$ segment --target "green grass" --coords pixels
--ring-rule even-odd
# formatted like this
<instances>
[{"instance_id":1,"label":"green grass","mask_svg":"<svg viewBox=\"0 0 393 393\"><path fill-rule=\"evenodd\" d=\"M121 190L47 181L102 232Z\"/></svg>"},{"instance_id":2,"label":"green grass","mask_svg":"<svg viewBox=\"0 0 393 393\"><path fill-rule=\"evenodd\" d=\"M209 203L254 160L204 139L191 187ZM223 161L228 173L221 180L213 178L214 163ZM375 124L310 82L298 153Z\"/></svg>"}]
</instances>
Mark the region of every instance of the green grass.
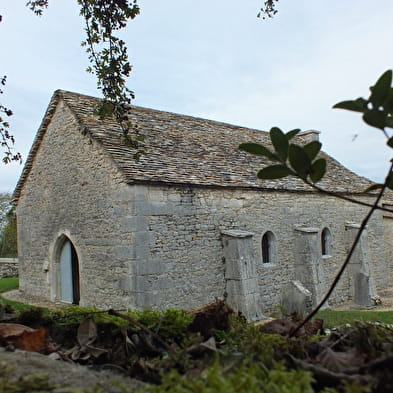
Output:
<instances>
[{"instance_id":1,"label":"green grass","mask_svg":"<svg viewBox=\"0 0 393 393\"><path fill-rule=\"evenodd\" d=\"M0 294L11 290L16 289L19 287L19 280L16 276L11 278L1 278L0 281ZM35 307L11 300L5 298L0 295L0 299L3 304L12 306L16 311L28 310L34 308L36 308Z\"/></svg>"},{"instance_id":2,"label":"green grass","mask_svg":"<svg viewBox=\"0 0 393 393\"><path fill-rule=\"evenodd\" d=\"M354 320L363 321L371 321L385 323L389 324L393 324L393 311L358 311L354 310L352 311L322 311L318 312L317 317L324 319L324 327L330 328L349 323L353 322Z\"/></svg>"},{"instance_id":3,"label":"green grass","mask_svg":"<svg viewBox=\"0 0 393 393\"><path fill-rule=\"evenodd\" d=\"M1 293L15 289L17 289L19 286L19 279L16 277L13 277L9 278L1 278L0 281L0 293Z\"/></svg>"}]
</instances>

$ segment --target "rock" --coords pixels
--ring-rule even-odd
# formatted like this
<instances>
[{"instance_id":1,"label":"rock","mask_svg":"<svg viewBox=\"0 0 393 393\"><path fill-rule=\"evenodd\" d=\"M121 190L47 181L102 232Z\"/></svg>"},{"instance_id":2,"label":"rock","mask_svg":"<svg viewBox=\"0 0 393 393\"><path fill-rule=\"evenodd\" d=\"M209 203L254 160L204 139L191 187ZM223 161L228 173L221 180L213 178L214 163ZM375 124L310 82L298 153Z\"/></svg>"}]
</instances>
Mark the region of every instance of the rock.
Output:
<instances>
[{"instance_id":1,"label":"rock","mask_svg":"<svg viewBox=\"0 0 393 393\"><path fill-rule=\"evenodd\" d=\"M99 386L107 393L119 393L134 392L142 388L145 384L134 379L107 371L96 371L91 369L86 366L65 362L61 360L54 360L50 357L38 353L21 351L9 352L0 347L0 371L6 368L10 370L10 378L14 381L30 375L48 375L48 380L51 385L56 385L56 389L50 392L64 391L71 392L77 389L80 390L84 389L91 391L95 386Z\"/></svg>"}]
</instances>

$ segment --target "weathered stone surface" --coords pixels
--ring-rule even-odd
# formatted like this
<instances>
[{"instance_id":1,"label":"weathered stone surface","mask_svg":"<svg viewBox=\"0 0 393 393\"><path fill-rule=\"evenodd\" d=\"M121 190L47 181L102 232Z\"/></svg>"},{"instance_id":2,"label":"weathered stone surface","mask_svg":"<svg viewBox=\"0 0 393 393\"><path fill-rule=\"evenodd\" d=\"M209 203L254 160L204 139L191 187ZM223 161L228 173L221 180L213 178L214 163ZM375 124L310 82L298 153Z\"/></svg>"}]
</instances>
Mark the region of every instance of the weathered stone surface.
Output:
<instances>
[{"instance_id":1,"label":"weathered stone surface","mask_svg":"<svg viewBox=\"0 0 393 393\"><path fill-rule=\"evenodd\" d=\"M3 278L14 277L18 276L18 259L14 258L0 258L0 278Z\"/></svg>"},{"instance_id":2,"label":"weathered stone surface","mask_svg":"<svg viewBox=\"0 0 393 393\"><path fill-rule=\"evenodd\" d=\"M307 313L311 311L312 305L312 295L310 291L303 286L301 282L295 280L286 285L283 289L281 304L284 308L287 313L291 313L296 312L303 314Z\"/></svg>"}]
</instances>

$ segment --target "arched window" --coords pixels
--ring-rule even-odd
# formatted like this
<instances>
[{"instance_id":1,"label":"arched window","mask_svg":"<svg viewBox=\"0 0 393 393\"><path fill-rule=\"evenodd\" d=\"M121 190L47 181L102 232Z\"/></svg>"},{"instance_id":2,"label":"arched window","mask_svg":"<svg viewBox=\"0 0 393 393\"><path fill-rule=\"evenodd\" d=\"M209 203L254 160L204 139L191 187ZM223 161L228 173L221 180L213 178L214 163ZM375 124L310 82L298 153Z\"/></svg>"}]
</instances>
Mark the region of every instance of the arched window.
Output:
<instances>
[{"instance_id":1,"label":"arched window","mask_svg":"<svg viewBox=\"0 0 393 393\"><path fill-rule=\"evenodd\" d=\"M322 256L326 256L331 255L331 240L332 238L330 230L328 228L324 228L321 233L321 250Z\"/></svg>"},{"instance_id":2,"label":"arched window","mask_svg":"<svg viewBox=\"0 0 393 393\"><path fill-rule=\"evenodd\" d=\"M261 245L262 249L262 262L265 263L273 263L275 262L276 250L276 246L275 235L270 231L266 231L262 237Z\"/></svg>"},{"instance_id":3,"label":"arched window","mask_svg":"<svg viewBox=\"0 0 393 393\"><path fill-rule=\"evenodd\" d=\"M75 304L79 304L80 297L79 274L79 263L77 254L75 249L73 245L69 239L65 238L64 242L61 247L59 260L60 264L60 298L63 302Z\"/></svg>"}]
</instances>

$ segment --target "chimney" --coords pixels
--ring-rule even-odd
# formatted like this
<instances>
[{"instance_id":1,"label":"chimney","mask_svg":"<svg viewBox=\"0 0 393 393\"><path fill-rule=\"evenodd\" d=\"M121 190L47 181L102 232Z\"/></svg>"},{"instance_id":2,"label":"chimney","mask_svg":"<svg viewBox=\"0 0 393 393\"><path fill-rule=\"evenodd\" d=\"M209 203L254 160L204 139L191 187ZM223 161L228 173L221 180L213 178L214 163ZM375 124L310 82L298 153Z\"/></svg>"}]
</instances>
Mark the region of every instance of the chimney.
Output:
<instances>
[{"instance_id":1,"label":"chimney","mask_svg":"<svg viewBox=\"0 0 393 393\"><path fill-rule=\"evenodd\" d=\"M309 143L313 141L319 141L319 134L321 133L320 131L312 130L308 130L298 134L304 141L305 144Z\"/></svg>"}]
</instances>

